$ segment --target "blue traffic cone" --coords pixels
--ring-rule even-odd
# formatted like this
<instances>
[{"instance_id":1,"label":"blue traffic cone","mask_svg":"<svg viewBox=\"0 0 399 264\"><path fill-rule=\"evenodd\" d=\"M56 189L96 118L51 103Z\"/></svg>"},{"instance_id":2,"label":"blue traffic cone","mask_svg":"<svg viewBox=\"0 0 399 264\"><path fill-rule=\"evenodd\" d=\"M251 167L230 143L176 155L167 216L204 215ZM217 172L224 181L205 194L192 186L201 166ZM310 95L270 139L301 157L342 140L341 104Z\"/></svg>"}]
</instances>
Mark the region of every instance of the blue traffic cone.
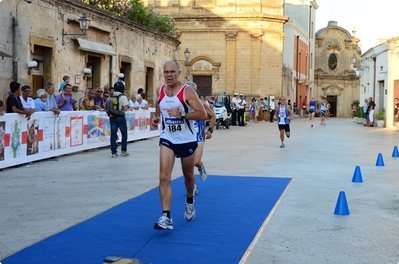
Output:
<instances>
[{"instance_id":1,"label":"blue traffic cone","mask_svg":"<svg viewBox=\"0 0 399 264\"><path fill-rule=\"evenodd\" d=\"M341 191L338 198L335 209L334 214L339 215L350 215L349 210L346 198L345 192L343 191Z\"/></svg>"},{"instance_id":2,"label":"blue traffic cone","mask_svg":"<svg viewBox=\"0 0 399 264\"><path fill-rule=\"evenodd\" d=\"M392 157L399 157L399 153L398 148L396 145L393 150Z\"/></svg>"},{"instance_id":3,"label":"blue traffic cone","mask_svg":"<svg viewBox=\"0 0 399 264\"><path fill-rule=\"evenodd\" d=\"M356 166L355 171L353 175L352 182L363 182L362 178L361 169L360 171L360 166Z\"/></svg>"},{"instance_id":4,"label":"blue traffic cone","mask_svg":"<svg viewBox=\"0 0 399 264\"><path fill-rule=\"evenodd\" d=\"M376 166L384 166L384 163L382 153L379 153L378 156L376 163Z\"/></svg>"}]
</instances>

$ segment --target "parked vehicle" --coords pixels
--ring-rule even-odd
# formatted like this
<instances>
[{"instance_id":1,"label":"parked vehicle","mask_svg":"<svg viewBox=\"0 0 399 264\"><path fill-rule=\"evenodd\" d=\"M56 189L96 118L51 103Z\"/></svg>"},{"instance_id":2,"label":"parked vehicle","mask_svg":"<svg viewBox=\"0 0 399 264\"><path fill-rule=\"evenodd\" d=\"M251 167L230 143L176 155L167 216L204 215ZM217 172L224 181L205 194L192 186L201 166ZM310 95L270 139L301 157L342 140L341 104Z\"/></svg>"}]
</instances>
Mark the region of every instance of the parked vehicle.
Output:
<instances>
[{"instance_id":1,"label":"parked vehicle","mask_svg":"<svg viewBox=\"0 0 399 264\"><path fill-rule=\"evenodd\" d=\"M225 127L227 129L229 129L231 122L232 109L230 100L230 96L226 94L221 94L216 97L215 104L213 110L216 116L216 122L215 126L217 130L221 127Z\"/></svg>"}]
</instances>

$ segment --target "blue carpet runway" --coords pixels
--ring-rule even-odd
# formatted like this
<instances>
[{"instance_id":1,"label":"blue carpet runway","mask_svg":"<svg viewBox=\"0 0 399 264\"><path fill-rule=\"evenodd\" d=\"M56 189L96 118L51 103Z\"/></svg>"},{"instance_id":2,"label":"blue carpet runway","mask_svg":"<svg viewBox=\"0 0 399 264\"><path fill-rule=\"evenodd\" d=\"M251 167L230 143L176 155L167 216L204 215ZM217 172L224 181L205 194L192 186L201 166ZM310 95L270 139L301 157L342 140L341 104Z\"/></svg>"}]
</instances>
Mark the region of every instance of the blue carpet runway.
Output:
<instances>
[{"instance_id":1,"label":"blue carpet runway","mask_svg":"<svg viewBox=\"0 0 399 264\"><path fill-rule=\"evenodd\" d=\"M144 262L155 264L162 263L238 263L248 248L260 228L291 180L290 178L242 177L229 176L209 176L206 182L196 181L200 192L195 198L196 218L191 222L187 222L183 216L185 208L185 189L182 176L172 182L173 196L171 215L174 223L174 230L160 231L153 229L153 225L158 219L162 212L157 188L119 205L79 224L41 241L16 253L1 261L2 264L47 263L68 264L100 264L107 255L117 255L126 258L134 258Z\"/></svg>"}]
</instances>

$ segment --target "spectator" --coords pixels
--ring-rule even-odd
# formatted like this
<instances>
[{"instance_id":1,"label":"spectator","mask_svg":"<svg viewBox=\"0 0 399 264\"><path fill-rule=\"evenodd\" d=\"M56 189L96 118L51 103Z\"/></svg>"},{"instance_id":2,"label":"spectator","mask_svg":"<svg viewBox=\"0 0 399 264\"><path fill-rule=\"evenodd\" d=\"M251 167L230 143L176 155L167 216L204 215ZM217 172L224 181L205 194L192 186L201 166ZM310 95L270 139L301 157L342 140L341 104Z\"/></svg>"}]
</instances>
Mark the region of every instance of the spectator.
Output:
<instances>
[{"instance_id":1,"label":"spectator","mask_svg":"<svg viewBox=\"0 0 399 264\"><path fill-rule=\"evenodd\" d=\"M8 91L5 95L4 93L3 100L3 105L4 106L0 107L0 110L6 111L6 104L8 97L12 94L11 91Z\"/></svg>"},{"instance_id":2,"label":"spectator","mask_svg":"<svg viewBox=\"0 0 399 264\"><path fill-rule=\"evenodd\" d=\"M91 88L87 89L84 93L84 97L83 95L80 99L79 97L78 104L78 110L82 110L82 106L83 100L87 97L88 93Z\"/></svg>"},{"instance_id":3,"label":"spectator","mask_svg":"<svg viewBox=\"0 0 399 264\"><path fill-rule=\"evenodd\" d=\"M143 88L138 88L137 95L141 95L144 91Z\"/></svg>"},{"instance_id":4,"label":"spectator","mask_svg":"<svg viewBox=\"0 0 399 264\"><path fill-rule=\"evenodd\" d=\"M37 97L34 101L35 107L37 112L45 111L49 111L49 108L46 103L47 95L45 90L43 89L39 89L37 92Z\"/></svg>"},{"instance_id":5,"label":"spectator","mask_svg":"<svg viewBox=\"0 0 399 264\"><path fill-rule=\"evenodd\" d=\"M399 99L397 98L395 98L394 101L394 130L399 130Z\"/></svg>"},{"instance_id":6,"label":"spectator","mask_svg":"<svg viewBox=\"0 0 399 264\"><path fill-rule=\"evenodd\" d=\"M71 83L70 82L70 77L66 75L63 77L63 83L61 83L59 90L60 94L61 93L66 85L67 84Z\"/></svg>"},{"instance_id":7,"label":"spectator","mask_svg":"<svg viewBox=\"0 0 399 264\"><path fill-rule=\"evenodd\" d=\"M35 111L35 106L34 101L30 96L32 91L30 86L26 85L25 85L21 87L22 92L22 96L21 94L20 97L22 104L25 109L34 109Z\"/></svg>"},{"instance_id":8,"label":"spectator","mask_svg":"<svg viewBox=\"0 0 399 264\"><path fill-rule=\"evenodd\" d=\"M152 107L153 106L149 103L148 103L146 95L147 94L143 92L142 94L141 92L141 95L142 99L146 101L148 105L148 107Z\"/></svg>"},{"instance_id":9,"label":"spectator","mask_svg":"<svg viewBox=\"0 0 399 264\"><path fill-rule=\"evenodd\" d=\"M11 82L10 85L10 90L12 94L8 96L6 106L7 104L6 112L9 113L13 113L24 114L26 119L29 120L31 115L35 112L32 110L25 109L22 104L20 97L20 84L16 82Z\"/></svg>"},{"instance_id":10,"label":"spectator","mask_svg":"<svg viewBox=\"0 0 399 264\"><path fill-rule=\"evenodd\" d=\"M263 104L262 103L263 118L262 122L266 122L267 120L268 105L269 106L268 104L267 97L264 97Z\"/></svg>"},{"instance_id":11,"label":"spectator","mask_svg":"<svg viewBox=\"0 0 399 264\"><path fill-rule=\"evenodd\" d=\"M299 109L298 108L296 103L295 101L293 105L294 112L295 113L293 114L300 115Z\"/></svg>"},{"instance_id":12,"label":"spectator","mask_svg":"<svg viewBox=\"0 0 399 264\"><path fill-rule=\"evenodd\" d=\"M250 122L254 122L255 116L255 105L256 99L254 98L253 97L250 103L250 109L249 107L250 116Z\"/></svg>"},{"instance_id":13,"label":"spectator","mask_svg":"<svg viewBox=\"0 0 399 264\"><path fill-rule=\"evenodd\" d=\"M77 101L72 98L72 88L71 84L66 84L62 92L56 97L56 101L58 108L62 111L72 111L77 110Z\"/></svg>"},{"instance_id":14,"label":"spectator","mask_svg":"<svg viewBox=\"0 0 399 264\"><path fill-rule=\"evenodd\" d=\"M103 95L104 105L106 103L110 95L108 91L104 91Z\"/></svg>"},{"instance_id":15,"label":"spectator","mask_svg":"<svg viewBox=\"0 0 399 264\"><path fill-rule=\"evenodd\" d=\"M369 97L368 110L368 114L369 118L367 126L369 127L373 127L374 125L374 113L375 105L376 107L374 100L373 102L372 97Z\"/></svg>"},{"instance_id":16,"label":"spectator","mask_svg":"<svg viewBox=\"0 0 399 264\"><path fill-rule=\"evenodd\" d=\"M110 87L109 90L109 95L112 96L113 95L115 91L114 87Z\"/></svg>"},{"instance_id":17,"label":"spectator","mask_svg":"<svg viewBox=\"0 0 399 264\"><path fill-rule=\"evenodd\" d=\"M368 119L369 121L368 110L368 99L367 97L364 101L363 110L364 115L366 119L366 124L367 122ZM364 124L365 127L367 125L365 124Z\"/></svg>"},{"instance_id":18,"label":"spectator","mask_svg":"<svg viewBox=\"0 0 399 264\"><path fill-rule=\"evenodd\" d=\"M103 92L104 94L103 88L99 87L96 89L96 93L94 97L94 104L100 106L100 109L105 109L105 102L103 98Z\"/></svg>"},{"instance_id":19,"label":"spectator","mask_svg":"<svg viewBox=\"0 0 399 264\"><path fill-rule=\"evenodd\" d=\"M150 107L148 107L148 102L141 97L141 95L137 95L136 97L138 106L139 106L139 108L146 110Z\"/></svg>"},{"instance_id":20,"label":"spectator","mask_svg":"<svg viewBox=\"0 0 399 264\"><path fill-rule=\"evenodd\" d=\"M57 116L59 115L60 111L57 105L56 101L54 97L55 87L53 83L47 83L45 90L46 90L46 104L51 112L52 112Z\"/></svg>"},{"instance_id":21,"label":"spectator","mask_svg":"<svg viewBox=\"0 0 399 264\"><path fill-rule=\"evenodd\" d=\"M136 97L139 95L132 95L130 100L128 102L130 110L137 110L141 107L139 107Z\"/></svg>"},{"instance_id":22,"label":"spectator","mask_svg":"<svg viewBox=\"0 0 399 264\"><path fill-rule=\"evenodd\" d=\"M94 100L95 94L94 90L89 88L87 96L83 99L82 104L82 109L83 111L90 110L97 110L102 109L100 105L96 105Z\"/></svg>"},{"instance_id":23,"label":"spectator","mask_svg":"<svg viewBox=\"0 0 399 264\"><path fill-rule=\"evenodd\" d=\"M306 115L307 103L305 97L302 102L301 113L301 117L304 117L305 113Z\"/></svg>"}]
</instances>

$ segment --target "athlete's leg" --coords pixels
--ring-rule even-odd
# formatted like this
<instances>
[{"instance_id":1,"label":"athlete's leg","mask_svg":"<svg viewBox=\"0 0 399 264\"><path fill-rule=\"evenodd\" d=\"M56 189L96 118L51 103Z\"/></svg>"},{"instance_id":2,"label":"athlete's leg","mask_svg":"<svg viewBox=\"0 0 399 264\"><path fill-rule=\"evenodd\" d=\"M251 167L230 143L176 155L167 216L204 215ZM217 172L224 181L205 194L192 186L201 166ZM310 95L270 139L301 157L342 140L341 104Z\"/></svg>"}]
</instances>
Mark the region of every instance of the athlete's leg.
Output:
<instances>
[{"instance_id":1,"label":"athlete's leg","mask_svg":"<svg viewBox=\"0 0 399 264\"><path fill-rule=\"evenodd\" d=\"M183 175L184 177L187 194L187 197L193 197L194 186L195 182L194 171L194 166L195 156L194 154L187 157L181 158L181 162Z\"/></svg>"},{"instance_id":2,"label":"athlete's leg","mask_svg":"<svg viewBox=\"0 0 399 264\"><path fill-rule=\"evenodd\" d=\"M175 155L174 151L167 147L160 145L160 170L159 179L160 181L159 185L159 189L162 207L163 211L170 211L170 207L172 196L171 182L171 178L173 167L175 160Z\"/></svg>"},{"instance_id":3,"label":"athlete's leg","mask_svg":"<svg viewBox=\"0 0 399 264\"><path fill-rule=\"evenodd\" d=\"M280 129L280 139L283 144L284 142L284 129Z\"/></svg>"},{"instance_id":4,"label":"athlete's leg","mask_svg":"<svg viewBox=\"0 0 399 264\"><path fill-rule=\"evenodd\" d=\"M200 143L201 142L198 142L198 146L194 153L195 158L194 165L197 167L201 167L203 165L201 160L202 158L204 146L204 142Z\"/></svg>"}]
</instances>

